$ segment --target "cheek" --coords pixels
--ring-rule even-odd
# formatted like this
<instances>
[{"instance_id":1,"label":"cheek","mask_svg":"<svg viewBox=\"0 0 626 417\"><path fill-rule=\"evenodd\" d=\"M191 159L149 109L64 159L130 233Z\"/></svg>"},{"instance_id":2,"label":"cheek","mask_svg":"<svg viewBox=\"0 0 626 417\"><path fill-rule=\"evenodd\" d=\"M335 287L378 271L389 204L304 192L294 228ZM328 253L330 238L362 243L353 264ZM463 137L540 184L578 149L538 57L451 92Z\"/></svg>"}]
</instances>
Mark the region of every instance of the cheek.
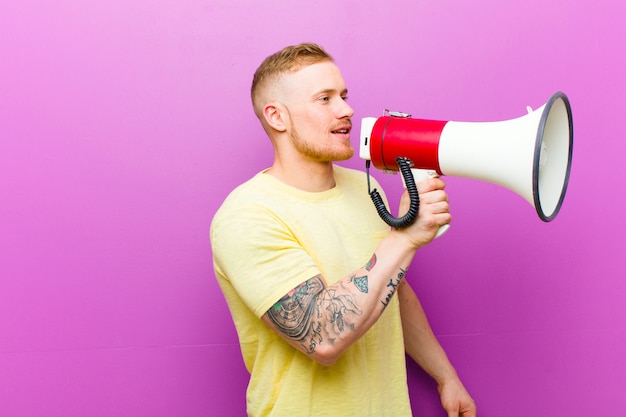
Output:
<instances>
[{"instance_id":1,"label":"cheek","mask_svg":"<svg viewBox=\"0 0 626 417\"><path fill-rule=\"evenodd\" d=\"M297 114L292 113L292 119L294 128L301 134L305 135L305 132L316 133L324 133L328 131L332 125L332 117L329 117L328 113L322 111L314 106L306 108L298 109Z\"/></svg>"},{"instance_id":2,"label":"cheek","mask_svg":"<svg viewBox=\"0 0 626 417\"><path fill-rule=\"evenodd\" d=\"M325 131L327 126L327 122L323 119L313 114L309 114L308 117L302 119L299 125L295 125L297 129L303 132L315 132L317 133Z\"/></svg>"}]
</instances>

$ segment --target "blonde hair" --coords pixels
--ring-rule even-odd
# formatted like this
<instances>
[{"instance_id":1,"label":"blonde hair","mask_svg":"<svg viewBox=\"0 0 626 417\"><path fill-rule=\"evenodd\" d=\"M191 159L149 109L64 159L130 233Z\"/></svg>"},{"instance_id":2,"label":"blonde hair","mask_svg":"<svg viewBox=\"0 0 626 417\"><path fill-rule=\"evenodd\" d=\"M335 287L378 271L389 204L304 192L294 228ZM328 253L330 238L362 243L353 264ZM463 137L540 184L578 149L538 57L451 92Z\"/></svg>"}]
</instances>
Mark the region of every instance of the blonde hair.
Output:
<instances>
[{"instance_id":1,"label":"blonde hair","mask_svg":"<svg viewBox=\"0 0 626 417\"><path fill-rule=\"evenodd\" d=\"M253 78L251 90L251 95L253 107L255 112L260 119L261 116L263 103L258 102L262 96L261 92L272 83L277 81L283 73L296 71L303 67L325 61L334 61L331 55L326 52L321 46L313 43L303 43L289 46L267 57L261 64L256 71Z\"/></svg>"}]
</instances>

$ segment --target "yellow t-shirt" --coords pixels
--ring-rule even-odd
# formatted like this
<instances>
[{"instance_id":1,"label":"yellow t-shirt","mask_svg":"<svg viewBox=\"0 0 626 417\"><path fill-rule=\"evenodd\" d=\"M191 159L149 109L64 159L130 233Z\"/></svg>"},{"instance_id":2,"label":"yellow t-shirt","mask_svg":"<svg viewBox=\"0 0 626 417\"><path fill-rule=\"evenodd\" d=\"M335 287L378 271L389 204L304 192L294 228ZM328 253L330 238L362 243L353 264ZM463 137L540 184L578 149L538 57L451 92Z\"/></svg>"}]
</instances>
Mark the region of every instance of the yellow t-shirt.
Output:
<instances>
[{"instance_id":1,"label":"yellow t-shirt","mask_svg":"<svg viewBox=\"0 0 626 417\"><path fill-rule=\"evenodd\" d=\"M408 392L402 331L397 296L393 298L376 324L331 366L323 366L289 345L260 320L270 307L291 290L303 282L319 274L331 285L368 262L379 242L389 233L389 228L379 217L368 195L366 177L363 172L334 166L336 186L326 192L310 193L291 187L264 173L260 173L233 191L215 215L210 229L216 276L229 306L236 327L245 364L251 375L247 393L247 409L250 417L273 416L323 416L396 417L411 416ZM372 177L373 186L382 191Z\"/></svg>"}]
</instances>

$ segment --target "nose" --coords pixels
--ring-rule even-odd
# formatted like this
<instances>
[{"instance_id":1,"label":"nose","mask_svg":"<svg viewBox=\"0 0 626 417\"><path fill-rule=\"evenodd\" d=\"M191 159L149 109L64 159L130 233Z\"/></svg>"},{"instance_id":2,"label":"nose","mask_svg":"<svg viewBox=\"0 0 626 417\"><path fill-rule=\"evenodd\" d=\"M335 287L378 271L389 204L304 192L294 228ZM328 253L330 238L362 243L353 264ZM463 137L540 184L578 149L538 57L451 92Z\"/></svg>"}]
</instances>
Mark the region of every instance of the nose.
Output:
<instances>
[{"instance_id":1,"label":"nose","mask_svg":"<svg viewBox=\"0 0 626 417\"><path fill-rule=\"evenodd\" d=\"M352 108L345 100L341 100L339 106L337 110L337 114L338 118L350 118L354 115L354 110Z\"/></svg>"}]
</instances>

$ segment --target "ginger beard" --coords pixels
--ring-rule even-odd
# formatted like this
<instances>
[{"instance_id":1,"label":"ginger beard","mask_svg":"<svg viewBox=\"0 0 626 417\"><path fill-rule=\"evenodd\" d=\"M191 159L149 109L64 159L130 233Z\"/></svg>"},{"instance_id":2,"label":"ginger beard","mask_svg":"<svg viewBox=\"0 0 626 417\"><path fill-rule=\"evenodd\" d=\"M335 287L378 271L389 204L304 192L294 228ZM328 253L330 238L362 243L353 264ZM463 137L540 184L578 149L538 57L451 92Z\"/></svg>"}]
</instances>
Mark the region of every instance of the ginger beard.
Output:
<instances>
[{"instance_id":1,"label":"ginger beard","mask_svg":"<svg viewBox=\"0 0 626 417\"><path fill-rule=\"evenodd\" d=\"M332 138L330 142L326 143L322 141L320 142L307 141L301 137L294 123L292 114L287 107L285 107L288 114L289 114L290 128L289 136L294 147L298 152L307 158L313 160L320 162L325 162L342 161L350 159L354 153L354 149L351 144L351 142ZM328 130L327 134L332 136L334 134L332 130Z\"/></svg>"}]
</instances>

